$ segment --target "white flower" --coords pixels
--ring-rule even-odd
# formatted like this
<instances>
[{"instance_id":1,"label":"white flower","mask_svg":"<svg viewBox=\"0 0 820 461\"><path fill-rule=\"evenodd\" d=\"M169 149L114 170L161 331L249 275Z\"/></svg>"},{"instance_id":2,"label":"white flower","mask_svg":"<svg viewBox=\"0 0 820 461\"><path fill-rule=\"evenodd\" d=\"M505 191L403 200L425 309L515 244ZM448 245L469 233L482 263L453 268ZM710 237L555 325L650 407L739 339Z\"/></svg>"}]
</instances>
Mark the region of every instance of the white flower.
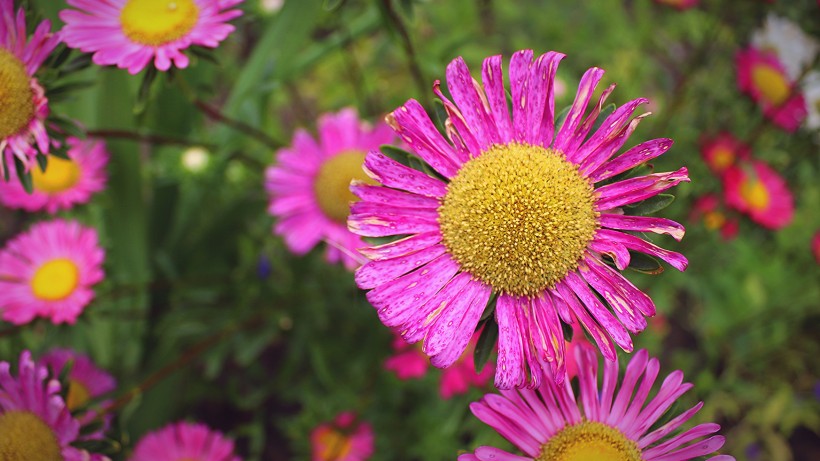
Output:
<instances>
[{"instance_id":1,"label":"white flower","mask_svg":"<svg viewBox=\"0 0 820 461\"><path fill-rule=\"evenodd\" d=\"M751 41L755 48L766 50L776 53L779 59L784 66L789 77L793 80L797 80L807 66L811 65L820 49L820 43L815 39L804 32L798 25L793 22L770 13L767 17L762 28L753 33Z\"/></svg>"},{"instance_id":2,"label":"white flower","mask_svg":"<svg viewBox=\"0 0 820 461\"><path fill-rule=\"evenodd\" d=\"M203 171L208 165L210 161L210 153L205 149L201 147L192 147L183 152L181 159L182 166L191 173L198 173Z\"/></svg>"},{"instance_id":3,"label":"white flower","mask_svg":"<svg viewBox=\"0 0 820 461\"><path fill-rule=\"evenodd\" d=\"M820 72L816 71L812 71L805 76L801 83L803 95L805 99L808 112L808 116L806 121L806 125L808 129L812 130L820 128Z\"/></svg>"}]
</instances>

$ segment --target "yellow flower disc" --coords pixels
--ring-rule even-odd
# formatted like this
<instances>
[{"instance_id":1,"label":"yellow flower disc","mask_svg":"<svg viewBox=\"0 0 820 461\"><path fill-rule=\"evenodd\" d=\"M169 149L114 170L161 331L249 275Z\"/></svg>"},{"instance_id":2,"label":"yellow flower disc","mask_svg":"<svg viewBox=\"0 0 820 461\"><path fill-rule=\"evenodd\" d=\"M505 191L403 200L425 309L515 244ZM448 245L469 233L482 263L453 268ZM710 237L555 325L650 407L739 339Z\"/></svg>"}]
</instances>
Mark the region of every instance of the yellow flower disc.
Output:
<instances>
[{"instance_id":1,"label":"yellow flower disc","mask_svg":"<svg viewBox=\"0 0 820 461\"><path fill-rule=\"evenodd\" d=\"M23 63L16 57L0 46L0 109L0 140L16 134L27 127L34 116L35 108L30 80Z\"/></svg>"},{"instance_id":2,"label":"yellow flower disc","mask_svg":"<svg viewBox=\"0 0 820 461\"><path fill-rule=\"evenodd\" d=\"M25 411L12 411L0 414L0 460L5 461L63 461L61 450L56 436L52 429L42 420L32 413Z\"/></svg>"},{"instance_id":3,"label":"yellow flower disc","mask_svg":"<svg viewBox=\"0 0 820 461\"><path fill-rule=\"evenodd\" d=\"M128 0L122 11L120 18L124 34L133 41L142 44L152 46L160 46L182 38L191 31L198 21L199 9L193 0Z\"/></svg>"},{"instance_id":4,"label":"yellow flower disc","mask_svg":"<svg viewBox=\"0 0 820 461\"><path fill-rule=\"evenodd\" d=\"M320 209L328 218L340 223L345 223L349 214L350 203L359 199L349 190L350 182L354 179L370 184L376 183L366 175L362 168L366 153L356 150L343 152L328 159L323 163L314 181L314 192Z\"/></svg>"},{"instance_id":5,"label":"yellow flower disc","mask_svg":"<svg viewBox=\"0 0 820 461\"><path fill-rule=\"evenodd\" d=\"M45 301L56 301L64 299L74 292L78 285L79 281L79 271L74 262L69 259L63 258L58 258L49 261L39 267L31 281L31 286L34 296Z\"/></svg>"},{"instance_id":6,"label":"yellow flower disc","mask_svg":"<svg viewBox=\"0 0 820 461\"><path fill-rule=\"evenodd\" d=\"M550 439L542 448L541 452L535 461L642 461L641 452L636 442L627 438L620 430L599 422L585 421L572 426L567 426Z\"/></svg>"},{"instance_id":7,"label":"yellow flower disc","mask_svg":"<svg viewBox=\"0 0 820 461\"><path fill-rule=\"evenodd\" d=\"M50 194L59 193L68 190L76 184L80 177L80 170L76 162L51 155L48 158L46 171L42 171L38 164L31 170L33 185L36 190Z\"/></svg>"}]
</instances>

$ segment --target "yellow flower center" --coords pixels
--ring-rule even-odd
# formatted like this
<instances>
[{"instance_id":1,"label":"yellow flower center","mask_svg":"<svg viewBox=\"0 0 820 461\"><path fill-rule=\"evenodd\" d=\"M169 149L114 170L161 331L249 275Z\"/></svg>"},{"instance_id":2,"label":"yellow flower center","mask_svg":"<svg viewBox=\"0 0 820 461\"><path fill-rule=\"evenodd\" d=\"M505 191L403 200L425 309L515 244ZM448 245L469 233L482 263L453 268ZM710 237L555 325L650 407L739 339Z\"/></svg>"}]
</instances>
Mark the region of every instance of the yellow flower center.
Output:
<instances>
[{"instance_id":1,"label":"yellow flower center","mask_svg":"<svg viewBox=\"0 0 820 461\"><path fill-rule=\"evenodd\" d=\"M603 423L590 421L585 421L575 425L566 427L556 434L543 446L540 454L534 461L641 461L641 451L635 441L629 439L619 430Z\"/></svg>"},{"instance_id":2,"label":"yellow flower center","mask_svg":"<svg viewBox=\"0 0 820 461\"><path fill-rule=\"evenodd\" d=\"M0 415L0 460L5 461L63 461L61 449L56 436L51 428L37 416L27 411L11 411Z\"/></svg>"},{"instance_id":3,"label":"yellow flower center","mask_svg":"<svg viewBox=\"0 0 820 461\"><path fill-rule=\"evenodd\" d=\"M68 385L68 393L66 399L66 404L69 410L72 411L82 407L87 403L88 403L91 397L90 392L86 386L78 381L71 378Z\"/></svg>"},{"instance_id":4,"label":"yellow flower center","mask_svg":"<svg viewBox=\"0 0 820 461\"><path fill-rule=\"evenodd\" d=\"M720 147L716 147L713 152L712 159L712 164L715 169L719 171L722 171L729 167L734 162L735 156L734 151L728 148L722 146Z\"/></svg>"},{"instance_id":5,"label":"yellow flower center","mask_svg":"<svg viewBox=\"0 0 820 461\"><path fill-rule=\"evenodd\" d=\"M323 447L319 455L319 456L322 461L335 461L345 459L352 449L352 442L350 438L338 431L332 429L328 429L319 436L319 440Z\"/></svg>"},{"instance_id":6,"label":"yellow flower center","mask_svg":"<svg viewBox=\"0 0 820 461\"><path fill-rule=\"evenodd\" d=\"M314 188L315 195L320 209L328 218L341 223L345 223L349 214L350 203L359 200L349 189L350 182L354 179L371 184L377 183L366 175L362 167L366 153L356 150L343 152L328 159L323 163L315 179Z\"/></svg>"},{"instance_id":7,"label":"yellow flower center","mask_svg":"<svg viewBox=\"0 0 820 461\"><path fill-rule=\"evenodd\" d=\"M48 158L47 167L44 172L38 165L31 170L33 185L36 190L49 194L64 192L74 186L80 178L80 170L76 162L51 155Z\"/></svg>"},{"instance_id":8,"label":"yellow flower center","mask_svg":"<svg viewBox=\"0 0 820 461\"><path fill-rule=\"evenodd\" d=\"M779 106L783 104L789 96L791 91L789 83L783 73L776 69L766 64L757 64L752 71L752 80L754 85L758 89L765 100L774 106Z\"/></svg>"},{"instance_id":9,"label":"yellow flower center","mask_svg":"<svg viewBox=\"0 0 820 461\"><path fill-rule=\"evenodd\" d=\"M707 229L713 230L718 229L722 227L726 221L726 217L722 212L716 211L711 211L704 214L704 223Z\"/></svg>"},{"instance_id":10,"label":"yellow flower center","mask_svg":"<svg viewBox=\"0 0 820 461\"><path fill-rule=\"evenodd\" d=\"M770 200L770 196L768 191L760 180L752 178L748 178L741 184L740 191L741 196L750 207L757 210L763 210L768 207Z\"/></svg>"},{"instance_id":11,"label":"yellow flower center","mask_svg":"<svg viewBox=\"0 0 820 461\"><path fill-rule=\"evenodd\" d=\"M120 17L124 34L133 41L144 45L157 46L169 43L184 37L197 23L199 12L194 0L128 0L122 12Z\"/></svg>"},{"instance_id":12,"label":"yellow flower center","mask_svg":"<svg viewBox=\"0 0 820 461\"><path fill-rule=\"evenodd\" d=\"M0 140L16 134L27 126L34 116L35 109L32 90L30 84L30 79L22 62L12 54L0 47L0 109Z\"/></svg>"},{"instance_id":13,"label":"yellow flower center","mask_svg":"<svg viewBox=\"0 0 820 461\"><path fill-rule=\"evenodd\" d=\"M79 272L77 267L73 261L65 258L57 258L49 261L39 267L32 278L31 287L35 297L41 300L48 301L56 301L61 300L69 296L77 287L79 280Z\"/></svg>"},{"instance_id":14,"label":"yellow flower center","mask_svg":"<svg viewBox=\"0 0 820 461\"><path fill-rule=\"evenodd\" d=\"M448 185L448 190L438 211L443 241L448 251L464 269L499 292L515 295L533 295L563 279L570 271L574 270L598 227L594 191L590 183L579 174L577 166L567 161L562 153L537 146L513 143L505 145L497 145L466 163Z\"/></svg>"}]
</instances>

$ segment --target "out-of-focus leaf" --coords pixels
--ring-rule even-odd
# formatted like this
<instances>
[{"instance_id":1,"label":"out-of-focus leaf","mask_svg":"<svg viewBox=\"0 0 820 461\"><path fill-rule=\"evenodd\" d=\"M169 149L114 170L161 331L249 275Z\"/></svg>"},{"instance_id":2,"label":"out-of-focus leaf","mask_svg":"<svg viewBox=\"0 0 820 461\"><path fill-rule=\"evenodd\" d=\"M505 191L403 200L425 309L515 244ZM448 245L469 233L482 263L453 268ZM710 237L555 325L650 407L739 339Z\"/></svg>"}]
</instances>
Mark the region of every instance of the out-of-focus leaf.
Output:
<instances>
[{"instance_id":1,"label":"out-of-focus leaf","mask_svg":"<svg viewBox=\"0 0 820 461\"><path fill-rule=\"evenodd\" d=\"M27 172L25 167L21 160L18 157L14 156L14 163L17 177L27 193L32 193L33 189L31 174Z\"/></svg>"},{"instance_id":2,"label":"out-of-focus leaf","mask_svg":"<svg viewBox=\"0 0 820 461\"><path fill-rule=\"evenodd\" d=\"M635 271L652 275L656 275L662 273L664 269L660 262L654 258L643 253L630 251L630 263L628 268Z\"/></svg>"},{"instance_id":3,"label":"out-of-focus leaf","mask_svg":"<svg viewBox=\"0 0 820 461\"><path fill-rule=\"evenodd\" d=\"M639 215L643 216L652 214L664 209L668 206L675 200L675 196L670 194L660 194L632 205L625 205L631 215Z\"/></svg>"},{"instance_id":4,"label":"out-of-focus leaf","mask_svg":"<svg viewBox=\"0 0 820 461\"><path fill-rule=\"evenodd\" d=\"M474 367L479 374L487 362L496 345L498 337L498 324L491 318L485 322L484 327L478 339L474 353Z\"/></svg>"}]
</instances>

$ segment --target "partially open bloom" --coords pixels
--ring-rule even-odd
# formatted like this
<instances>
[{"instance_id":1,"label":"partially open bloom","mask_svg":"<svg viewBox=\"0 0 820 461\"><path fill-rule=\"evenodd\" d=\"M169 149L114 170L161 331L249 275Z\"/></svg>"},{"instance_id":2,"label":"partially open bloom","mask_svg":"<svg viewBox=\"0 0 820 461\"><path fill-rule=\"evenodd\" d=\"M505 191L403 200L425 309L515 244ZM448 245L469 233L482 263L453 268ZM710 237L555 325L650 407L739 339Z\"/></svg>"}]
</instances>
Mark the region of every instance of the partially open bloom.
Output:
<instances>
[{"instance_id":1,"label":"partially open bloom","mask_svg":"<svg viewBox=\"0 0 820 461\"><path fill-rule=\"evenodd\" d=\"M31 38L27 40L26 31L25 10L21 7L15 14L13 0L0 0L0 99L2 106L0 113L0 182L5 170L15 156L28 169L32 164L37 154L49 152L51 142L44 123L49 111L48 102L43 89L34 75L59 41L58 37L50 32L50 22L46 20L40 23Z\"/></svg>"},{"instance_id":2,"label":"partially open bloom","mask_svg":"<svg viewBox=\"0 0 820 461\"><path fill-rule=\"evenodd\" d=\"M366 461L374 452L374 436L370 424L358 420L355 414L351 412L342 412L333 422L320 424L311 432L310 437L312 449L311 461Z\"/></svg>"},{"instance_id":3,"label":"partially open bloom","mask_svg":"<svg viewBox=\"0 0 820 461\"><path fill-rule=\"evenodd\" d=\"M608 461L685 461L712 454L724 445L724 436L714 435L720 428L716 423L705 423L675 434L703 406L702 401L656 428L652 427L692 385L683 381L683 373L677 369L666 377L654 397L648 399L660 369L658 359L648 357L646 350L638 351L628 364L624 377L619 381L619 368L617 362L605 362L602 385L598 383L598 359L592 347L578 347L575 354L579 369L579 397L575 395L569 380L559 384L547 378L539 388L501 391L501 395L489 394L470 406L474 415L522 451L524 456L514 455L497 448L485 446L477 448L474 453L459 456L458 461L560 461L583 460ZM711 456L710 461L734 461L733 457L726 455Z\"/></svg>"},{"instance_id":4,"label":"partially open bloom","mask_svg":"<svg viewBox=\"0 0 820 461\"><path fill-rule=\"evenodd\" d=\"M68 5L77 9L68 9L60 11L60 18L66 23L60 34L68 46L93 54L93 62L99 65L115 65L135 75L152 62L159 71L166 71L173 65L178 68L187 68L190 59L183 51L192 46L215 48L236 28L227 22L243 14L240 9L232 9L245 0L67 0Z\"/></svg>"},{"instance_id":5,"label":"partially open bloom","mask_svg":"<svg viewBox=\"0 0 820 461\"><path fill-rule=\"evenodd\" d=\"M60 394L61 387L57 380L48 378L49 374L45 366L36 364L33 360L29 351L24 351L20 356L17 377L12 376L10 363L5 361L0 362L0 454L3 460L42 460L87 461L92 454L70 445L77 440L80 432L80 422L73 418ZM92 459L102 459L94 455Z\"/></svg>"},{"instance_id":6,"label":"partially open bloom","mask_svg":"<svg viewBox=\"0 0 820 461\"><path fill-rule=\"evenodd\" d=\"M220 432L212 430L203 424L197 423L180 422L166 426L161 429L146 435L138 442L129 461L180 461L184 460L207 461L240 461L239 457L234 454L234 443Z\"/></svg>"},{"instance_id":7,"label":"partially open bloom","mask_svg":"<svg viewBox=\"0 0 820 461\"><path fill-rule=\"evenodd\" d=\"M38 363L47 367L53 377L58 377L67 365L71 363L67 378L67 392L65 400L68 411L77 412L94 400L116 389L116 381L112 375L96 366L88 357L69 349L52 349L41 357ZM93 409L87 409L79 418L84 423L92 423L96 418L98 413ZM102 432L107 429L111 418L104 418L102 428L95 435L102 436Z\"/></svg>"},{"instance_id":8,"label":"partially open bloom","mask_svg":"<svg viewBox=\"0 0 820 461\"><path fill-rule=\"evenodd\" d=\"M773 13L768 13L762 28L758 29L752 34L751 43L758 50L774 53L785 69L790 79L797 80L806 68L811 65L820 49L820 43L814 38L803 31L799 25L785 18L781 18Z\"/></svg>"},{"instance_id":9,"label":"partially open bloom","mask_svg":"<svg viewBox=\"0 0 820 461\"><path fill-rule=\"evenodd\" d=\"M44 172L37 163L31 169L33 189L29 194L18 181L0 182L0 203L7 207L23 209L30 212L45 211L53 214L60 210L67 210L78 204L87 203L93 194L104 189L107 181L107 174L105 168L108 162L108 153L102 141L85 141L74 138L67 138L69 148L67 152L69 160L52 155L48 156L47 168Z\"/></svg>"},{"instance_id":10,"label":"partially open bloom","mask_svg":"<svg viewBox=\"0 0 820 461\"><path fill-rule=\"evenodd\" d=\"M694 7L699 4L699 0L655 0L656 3L672 7L676 9L681 11L689 9Z\"/></svg>"},{"instance_id":11,"label":"partially open bloom","mask_svg":"<svg viewBox=\"0 0 820 461\"><path fill-rule=\"evenodd\" d=\"M379 123L374 128L359 120L355 110L348 108L334 114L325 114L318 120L318 141L302 129L295 133L291 146L277 151L275 164L267 169L265 186L271 198L268 211L278 219L273 231L283 237L286 244L293 253L300 255L307 253L321 241L327 242L327 260L332 263L342 261L346 267L353 269L359 265L356 249L365 245L362 239L348 230L346 224L350 203L357 199L349 190L350 181L354 179L369 181L362 168L366 152L394 141L396 137L385 123Z\"/></svg>"},{"instance_id":12,"label":"partially open bloom","mask_svg":"<svg viewBox=\"0 0 820 461\"><path fill-rule=\"evenodd\" d=\"M807 115L806 104L804 99L794 81L790 78L782 64L774 53L762 51L752 47L737 52L735 59L737 70L738 85L741 91L750 95L755 102L761 107L765 116L778 126L789 132L795 132Z\"/></svg>"},{"instance_id":13,"label":"partially open bloom","mask_svg":"<svg viewBox=\"0 0 820 461\"><path fill-rule=\"evenodd\" d=\"M439 391L442 398L448 399L454 395L464 394L472 387L481 387L486 385L490 380L494 372L493 364L487 364L480 373L476 372L473 356L479 333L475 333L470 345L460 359L451 366L441 371L441 379ZM386 360L384 365L385 369L392 371L402 380L421 377L425 375L429 366L429 359L419 348L404 341L400 336L396 335L393 342L393 347L395 354Z\"/></svg>"},{"instance_id":14,"label":"partially open bloom","mask_svg":"<svg viewBox=\"0 0 820 461\"><path fill-rule=\"evenodd\" d=\"M552 367L555 379L564 379L564 337L560 323L579 320L608 359L615 360L615 343L628 352L633 348L630 332L642 331L655 311L654 302L619 273L630 264L630 250L653 255L684 271L688 262L682 255L662 249L632 233L651 232L682 239L684 227L669 219L628 215L630 206L688 180L687 169L624 179L615 176L666 152L673 143L669 138L646 141L613 158L646 114L633 117L633 112L648 100L641 98L628 102L608 116L593 134L593 125L614 85L608 87L586 117L587 106L605 71L592 67L582 78L575 100L556 132L553 81L562 54L552 51L533 60L532 50L515 52L510 63L512 118L508 109L500 55L484 60L482 84L474 81L461 57L448 65L445 76L454 104L441 91L439 81L434 87L448 114L446 140L417 101L411 100L388 116L388 120L412 151L439 174L435 176L402 164L375 150L368 153L364 166L369 175L382 185L354 183L350 189L362 200L351 205L350 230L368 237L397 236L398 241L359 250L372 261L357 270L356 280L378 312L381 321L411 343L424 340L423 349L436 367L449 367L462 355L493 292L498 294L494 315L499 327L498 354L495 383L500 389L539 384L543 367Z\"/></svg>"},{"instance_id":15,"label":"partially open bloom","mask_svg":"<svg viewBox=\"0 0 820 461\"><path fill-rule=\"evenodd\" d=\"M701 154L708 167L717 175L720 176L732 165L739 159L748 159L750 151L750 147L728 132L722 132L712 137L705 137L700 141L701 149Z\"/></svg>"},{"instance_id":16,"label":"partially open bloom","mask_svg":"<svg viewBox=\"0 0 820 461\"><path fill-rule=\"evenodd\" d=\"M725 200L728 205L748 215L754 221L764 227L775 230L784 227L790 223L794 214L793 198L783 178L762 161L753 160L749 162L731 167L724 175Z\"/></svg>"},{"instance_id":17,"label":"partially open bloom","mask_svg":"<svg viewBox=\"0 0 820 461\"><path fill-rule=\"evenodd\" d=\"M73 324L95 295L91 287L105 278L102 268L105 253L99 245L96 230L82 226L75 221L54 220L33 225L28 231L11 239L0 252L0 311L2 319L19 325L30 322L36 316L48 318L55 324L64 323Z\"/></svg>"},{"instance_id":18,"label":"partially open bloom","mask_svg":"<svg viewBox=\"0 0 820 461\"><path fill-rule=\"evenodd\" d=\"M703 221L704 226L708 229L719 231L722 237L726 240L731 240L736 236L739 228L738 220L734 217L728 216L721 199L716 194L707 194L698 198L694 201L690 215L690 219L694 221Z\"/></svg>"}]
</instances>

